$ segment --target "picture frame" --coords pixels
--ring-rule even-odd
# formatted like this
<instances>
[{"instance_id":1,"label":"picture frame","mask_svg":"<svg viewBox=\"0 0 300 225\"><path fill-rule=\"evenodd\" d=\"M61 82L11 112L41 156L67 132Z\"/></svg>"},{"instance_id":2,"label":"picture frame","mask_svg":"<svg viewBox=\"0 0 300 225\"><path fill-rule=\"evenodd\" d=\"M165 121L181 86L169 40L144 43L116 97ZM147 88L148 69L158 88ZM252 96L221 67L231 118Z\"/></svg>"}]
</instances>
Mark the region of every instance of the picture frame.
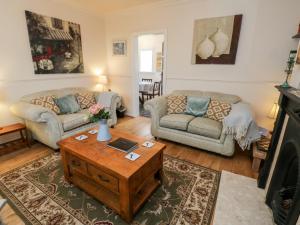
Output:
<instances>
[{"instance_id":1,"label":"picture frame","mask_svg":"<svg viewBox=\"0 0 300 225\"><path fill-rule=\"evenodd\" d=\"M81 32L80 25L76 23L72 22L49 16L47 16L25 10L25 14L31 52L34 71L35 75L52 74L83 74L84 72L83 54Z\"/></svg>"},{"instance_id":2,"label":"picture frame","mask_svg":"<svg viewBox=\"0 0 300 225\"><path fill-rule=\"evenodd\" d=\"M297 50L296 56L295 59L296 57L295 61L297 61L295 63L299 65L300 63L300 44Z\"/></svg>"},{"instance_id":3,"label":"picture frame","mask_svg":"<svg viewBox=\"0 0 300 225\"><path fill-rule=\"evenodd\" d=\"M193 36L192 57L192 64L235 64L236 57L237 53L238 45L242 22L243 14L238 14L240 15L235 15L218 17L206 18L198 19L194 21L194 32Z\"/></svg>"},{"instance_id":4,"label":"picture frame","mask_svg":"<svg viewBox=\"0 0 300 225\"><path fill-rule=\"evenodd\" d=\"M115 56L126 56L127 54L127 41L125 40L116 40L112 41L112 55Z\"/></svg>"}]
</instances>

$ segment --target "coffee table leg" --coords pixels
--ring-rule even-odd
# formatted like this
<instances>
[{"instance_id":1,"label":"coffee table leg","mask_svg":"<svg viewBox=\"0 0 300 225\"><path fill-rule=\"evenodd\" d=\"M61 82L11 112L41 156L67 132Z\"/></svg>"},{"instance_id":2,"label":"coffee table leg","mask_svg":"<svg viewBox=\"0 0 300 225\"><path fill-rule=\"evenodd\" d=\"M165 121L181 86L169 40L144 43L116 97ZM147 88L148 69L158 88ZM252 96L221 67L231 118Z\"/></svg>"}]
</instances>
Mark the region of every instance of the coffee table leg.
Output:
<instances>
[{"instance_id":1,"label":"coffee table leg","mask_svg":"<svg viewBox=\"0 0 300 225\"><path fill-rule=\"evenodd\" d=\"M24 133L23 135L23 130L20 130L20 135L23 142L25 142Z\"/></svg>"},{"instance_id":2,"label":"coffee table leg","mask_svg":"<svg viewBox=\"0 0 300 225\"><path fill-rule=\"evenodd\" d=\"M31 146L31 138L30 133L28 129L25 129L26 139L27 146L30 148Z\"/></svg>"},{"instance_id":3,"label":"coffee table leg","mask_svg":"<svg viewBox=\"0 0 300 225\"><path fill-rule=\"evenodd\" d=\"M66 156L66 152L65 152L62 147L60 150L61 151L61 155L64 169L64 176L66 181L70 183L71 183L70 174L70 173L67 160Z\"/></svg>"},{"instance_id":4,"label":"coffee table leg","mask_svg":"<svg viewBox=\"0 0 300 225\"><path fill-rule=\"evenodd\" d=\"M157 179L160 180L161 184L163 184L164 174L163 173L163 169L160 169L157 173Z\"/></svg>"},{"instance_id":5,"label":"coffee table leg","mask_svg":"<svg viewBox=\"0 0 300 225\"><path fill-rule=\"evenodd\" d=\"M130 223L133 219L133 201L132 196L129 185L129 181L127 180L120 180L120 214L123 219L127 222Z\"/></svg>"}]
</instances>

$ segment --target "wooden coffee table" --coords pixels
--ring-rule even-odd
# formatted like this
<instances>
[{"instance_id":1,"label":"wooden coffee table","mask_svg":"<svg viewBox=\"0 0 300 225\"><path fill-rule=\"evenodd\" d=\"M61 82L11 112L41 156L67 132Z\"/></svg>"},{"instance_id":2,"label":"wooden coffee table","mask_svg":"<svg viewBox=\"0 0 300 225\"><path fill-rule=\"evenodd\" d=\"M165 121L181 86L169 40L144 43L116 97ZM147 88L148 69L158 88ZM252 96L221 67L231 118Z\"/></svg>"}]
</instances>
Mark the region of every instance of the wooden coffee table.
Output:
<instances>
[{"instance_id":1,"label":"wooden coffee table","mask_svg":"<svg viewBox=\"0 0 300 225\"><path fill-rule=\"evenodd\" d=\"M58 143L60 147L64 169L64 173L66 180L74 184L82 189L86 192L117 212L126 222L132 222L133 216L161 183L163 164L163 150L166 146L161 143L155 142L155 145L151 148L142 147L141 144L147 139L126 133L120 132L111 128L112 140L122 137L138 142L140 147L133 151L141 156L136 161L131 161L125 158L126 153L108 147L106 142L98 142L95 135L84 132L89 138L81 141L76 140L75 137L79 135L73 136L63 140Z\"/></svg>"}]
</instances>

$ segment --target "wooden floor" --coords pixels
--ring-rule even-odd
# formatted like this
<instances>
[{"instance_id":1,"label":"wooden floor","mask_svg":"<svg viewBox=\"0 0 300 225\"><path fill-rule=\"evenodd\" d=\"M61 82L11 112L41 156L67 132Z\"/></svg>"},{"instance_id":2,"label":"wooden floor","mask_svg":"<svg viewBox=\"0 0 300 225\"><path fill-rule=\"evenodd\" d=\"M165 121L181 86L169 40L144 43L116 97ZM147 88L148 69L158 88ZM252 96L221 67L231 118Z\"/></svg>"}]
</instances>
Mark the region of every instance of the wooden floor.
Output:
<instances>
[{"instance_id":1,"label":"wooden floor","mask_svg":"<svg viewBox=\"0 0 300 225\"><path fill-rule=\"evenodd\" d=\"M164 143L168 146L164 151L165 154L206 167L219 171L226 170L238 174L254 178L257 178L257 173L253 172L251 168L252 162L250 156L249 151L242 151L237 148L233 157L225 157L181 144L159 139L158 141ZM0 174L21 166L31 161L47 155L53 152L53 150L43 144L37 143L30 148L26 148L4 155L0 157ZM143 117L134 118L126 117L119 120L114 129L117 129L121 131L129 132L136 135L143 136L149 139L153 138L150 131L150 119ZM17 217L15 220L11 214L7 213L5 215L15 222L9 223L14 225L21 224Z\"/></svg>"}]
</instances>

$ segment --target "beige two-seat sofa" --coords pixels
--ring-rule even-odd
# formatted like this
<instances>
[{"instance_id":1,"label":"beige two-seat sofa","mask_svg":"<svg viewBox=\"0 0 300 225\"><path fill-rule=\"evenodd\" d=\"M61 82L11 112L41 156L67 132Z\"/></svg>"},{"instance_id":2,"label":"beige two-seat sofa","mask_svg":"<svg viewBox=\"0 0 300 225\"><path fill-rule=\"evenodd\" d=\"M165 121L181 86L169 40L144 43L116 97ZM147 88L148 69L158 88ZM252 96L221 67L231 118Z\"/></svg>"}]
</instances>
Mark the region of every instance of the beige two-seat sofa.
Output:
<instances>
[{"instance_id":1,"label":"beige two-seat sofa","mask_svg":"<svg viewBox=\"0 0 300 225\"><path fill-rule=\"evenodd\" d=\"M155 98L145 103L145 108L151 112L151 131L153 136L192 146L198 148L227 156L232 156L234 153L235 145L233 136L225 134L225 131L221 122L202 117L195 117L191 115L183 114L167 114L167 95ZM185 90L177 90L170 94L174 95L197 96L207 96L213 99L231 104L237 103L241 101L240 97L234 95L212 92L195 91Z\"/></svg>"},{"instance_id":2,"label":"beige two-seat sofa","mask_svg":"<svg viewBox=\"0 0 300 225\"><path fill-rule=\"evenodd\" d=\"M57 115L55 112L48 108L37 105L31 104L31 100L43 96L53 96L60 97L72 94L74 95L80 92L92 92L92 91L85 88L62 88L64 89L49 90L35 93L22 97L18 102L11 106L11 110L14 114L22 119L33 135L33 138L45 144L54 149L59 149L57 142L60 140L75 134L79 133L97 125L97 123L92 123L90 122L88 109L81 110L76 113L61 115ZM111 92L93 92L96 99L96 101L105 106L106 110L110 112L111 117L108 121L108 126L113 126L117 123L116 108L120 104L121 100L118 94Z\"/></svg>"}]
</instances>

